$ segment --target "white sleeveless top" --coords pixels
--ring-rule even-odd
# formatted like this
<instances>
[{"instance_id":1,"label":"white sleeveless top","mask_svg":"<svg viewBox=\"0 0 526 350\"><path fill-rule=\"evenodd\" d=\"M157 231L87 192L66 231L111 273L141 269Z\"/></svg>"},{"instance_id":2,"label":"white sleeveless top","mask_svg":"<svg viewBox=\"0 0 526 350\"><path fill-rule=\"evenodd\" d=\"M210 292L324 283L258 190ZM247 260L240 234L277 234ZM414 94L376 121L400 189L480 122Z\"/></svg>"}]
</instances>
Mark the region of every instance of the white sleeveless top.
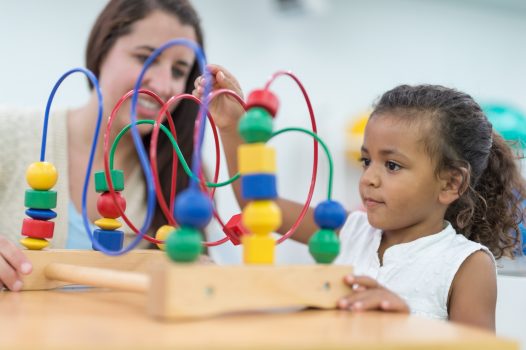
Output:
<instances>
[{"instance_id":1,"label":"white sleeveless top","mask_svg":"<svg viewBox=\"0 0 526 350\"><path fill-rule=\"evenodd\" d=\"M417 314L436 319L448 319L447 303L450 287L457 271L466 258L476 251L482 250L489 254L495 262L492 254L486 247L478 243L468 240L465 236L458 234L448 222L446 228L440 232L432 235L420 238L411 242L399 244L388 248L384 253L382 267L379 262L378 252L382 235L382 231L371 226L368 221L366 213L362 212L354 212L350 214L340 232L341 252L333 264L348 264L353 266L355 275L366 275L375 279L382 285L402 298L407 304L413 314Z\"/></svg>"}]
</instances>

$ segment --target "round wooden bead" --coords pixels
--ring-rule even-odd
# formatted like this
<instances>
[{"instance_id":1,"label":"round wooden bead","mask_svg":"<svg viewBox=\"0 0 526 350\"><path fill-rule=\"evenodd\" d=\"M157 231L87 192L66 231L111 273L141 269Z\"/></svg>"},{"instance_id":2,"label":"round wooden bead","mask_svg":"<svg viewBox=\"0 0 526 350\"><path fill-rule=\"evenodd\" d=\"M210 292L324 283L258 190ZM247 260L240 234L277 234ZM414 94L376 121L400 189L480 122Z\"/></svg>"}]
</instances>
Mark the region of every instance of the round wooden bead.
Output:
<instances>
[{"instance_id":1,"label":"round wooden bead","mask_svg":"<svg viewBox=\"0 0 526 350\"><path fill-rule=\"evenodd\" d=\"M48 241L44 239L27 237L22 239L21 238L20 242L23 246L30 250L40 250L48 246L49 242Z\"/></svg>"},{"instance_id":2,"label":"round wooden bead","mask_svg":"<svg viewBox=\"0 0 526 350\"><path fill-rule=\"evenodd\" d=\"M344 224L347 214L344 208L339 202L331 200L327 200L322 202L315 208L314 213L314 219L317 225L322 228L326 229L330 229L334 230L340 227Z\"/></svg>"},{"instance_id":3,"label":"round wooden bead","mask_svg":"<svg viewBox=\"0 0 526 350\"><path fill-rule=\"evenodd\" d=\"M122 249L124 240L124 234L122 231L114 230L104 230L96 229L94 232L94 239L103 247L107 250L112 251L119 251ZM93 244L92 249L97 250Z\"/></svg>"},{"instance_id":4,"label":"round wooden bead","mask_svg":"<svg viewBox=\"0 0 526 350\"><path fill-rule=\"evenodd\" d=\"M308 244L310 253L317 263L328 264L332 263L339 253L340 249L340 243L335 231L327 229L321 229L314 234L309 240Z\"/></svg>"},{"instance_id":5,"label":"round wooden bead","mask_svg":"<svg viewBox=\"0 0 526 350\"><path fill-rule=\"evenodd\" d=\"M168 225L162 225L156 232L155 239L163 241L166 241L168 235L174 231L175 231L175 227ZM157 245L160 249L164 251L166 248L166 244L164 244L158 243Z\"/></svg>"},{"instance_id":6,"label":"round wooden bead","mask_svg":"<svg viewBox=\"0 0 526 350\"><path fill-rule=\"evenodd\" d=\"M166 251L171 260L177 262L192 262L197 260L203 249L201 238L201 234L199 230L191 227L180 227L180 228L172 232L168 237L166 241Z\"/></svg>"},{"instance_id":7,"label":"round wooden bead","mask_svg":"<svg viewBox=\"0 0 526 350\"><path fill-rule=\"evenodd\" d=\"M25 207L29 208L38 209L51 209L56 207L57 197L57 191L44 191L28 189L25 192L25 199L24 203Z\"/></svg>"},{"instance_id":8,"label":"round wooden bead","mask_svg":"<svg viewBox=\"0 0 526 350\"><path fill-rule=\"evenodd\" d=\"M240 120L238 126L238 130L243 139L248 143L266 142L272 136L273 126L272 119L269 113L264 108L255 107L248 110Z\"/></svg>"},{"instance_id":9,"label":"round wooden bead","mask_svg":"<svg viewBox=\"0 0 526 350\"><path fill-rule=\"evenodd\" d=\"M275 117L279 106L279 101L276 95L267 89L258 89L252 91L249 95L247 99L246 106L247 109L254 107L261 107L265 109L273 116L271 117Z\"/></svg>"},{"instance_id":10,"label":"round wooden bead","mask_svg":"<svg viewBox=\"0 0 526 350\"><path fill-rule=\"evenodd\" d=\"M189 188L185 190L176 197L174 212L174 216L179 225L203 229L211 220L213 213L213 208L211 200L206 194L198 190Z\"/></svg>"},{"instance_id":11,"label":"round wooden bead","mask_svg":"<svg viewBox=\"0 0 526 350\"><path fill-rule=\"evenodd\" d=\"M94 224L103 230L115 230L121 227L122 226L121 222L115 219L109 218L102 218L95 221Z\"/></svg>"},{"instance_id":12,"label":"round wooden bead","mask_svg":"<svg viewBox=\"0 0 526 350\"><path fill-rule=\"evenodd\" d=\"M101 216L105 218L111 218L115 219L121 216L120 215L117 207L115 204L110 192L105 192L98 197L97 204L97 209ZM117 202L124 212L126 209L126 202L119 192L116 192L115 194Z\"/></svg>"},{"instance_id":13,"label":"round wooden bead","mask_svg":"<svg viewBox=\"0 0 526 350\"><path fill-rule=\"evenodd\" d=\"M38 209L30 208L25 211L26 215L34 219L41 220L48 220L53 219L57 217L57 213L52 210L48 209Z\"/></svg>"},{"instance_id":14,"label":"round wooden bead","mask_svg":"<svg viewBox=\"0 0 526 350\"><path fill-rule=\"evenodd\" d=\"M41 190L45 191L51 189L56 183L58 178L58 174L56 168L52 163L46 162L35 162L30 165L26 171L26 180L30 187L36 190Z\"/></svg>"},{"instance_id":15,"label":"round wooden bead","mask_svg":"<svg viewBox=\"0 0 526 350\"><path fill-rule=\"evenodd\" d=\"M244 208L242 216L242 223L251 233L265 235L275 231L281 224L282 219L280 208L272 201L267 201L263 200L261 201L255 201L251 202Z\"/></svg>"},{"instance_id":16,"label":"round wooden bead","mask_svg":"<svg viewBox=\"0 0 526 350\"><path fill-rule=\"evenodd\" d=\"M268 174L260 173L258 174L246 174L241 177L241 183L242 197L246 200L250 200L273 199L277 197L276 180L276 176L273 174Z\"/></svg>"},{"instance_id":17,"label":"round wooden bead","mask_svg":"<svg viewBox=\"0 0 526 350\"><path fill-rule=\"evenodd\" d=\"M104 171L94 172L95 186L96 193L100 193L109 191L108 183L107 183ZM111 180L115 191L120 191L124 190L124 175L122 170L117 170L115 169L110 171Z\"/></svg>"},{"instance_id":18,"label":"round wooden bead","mask_svg":"<svg viewBox=\"0 0 526 350\"><path fill-rule=\"evenodd\" d=\"M22 235L34 238L53 238L54 226L55 223L51 221L47 221L37 220L29 218L25 218L23 221L21 232Z\"/></svg>"}]
</instances>

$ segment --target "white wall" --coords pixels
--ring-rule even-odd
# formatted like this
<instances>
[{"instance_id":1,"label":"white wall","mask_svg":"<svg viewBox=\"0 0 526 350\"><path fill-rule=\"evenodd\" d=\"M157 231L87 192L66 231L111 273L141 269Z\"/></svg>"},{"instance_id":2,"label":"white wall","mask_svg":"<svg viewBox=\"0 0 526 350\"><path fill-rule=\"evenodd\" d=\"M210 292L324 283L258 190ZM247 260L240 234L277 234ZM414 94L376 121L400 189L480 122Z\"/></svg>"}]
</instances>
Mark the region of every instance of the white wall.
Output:
<instances>
[{"instance_id":1,"label":"white wall","mask_svg":"<svg viewBox=\"0 0 526 350\"><path fill-rule=\"evenodd\" d=\"M305 85L312 99L319 125L319 133L328 144L335 160L335 176L334 197L351 208L358 204L356 185L359 169L347 164L344 157L345 141L344 130L351 117L365 110L383 92L401 83L438 83L458 88L471 94L481 102L505 102L526 111L526 6L520 1L461 1L375 0L367 1L325 0L306 0L304 13L278 12L276 2L268 0L253 1L239 0L194 0L195 4L202 17L209 61L224 65L238 77L245 91L261 87L273 72L285 69L294 71ZM0 39L1 47L0 104L39 106L44 107L51 88L59 76L69 68L83 65L84 48L91 24L106 1L26 0L23 4L14 1L0 0ZM278 148L279 190L284 196L300 201L304 200L308 189L311 166L311 141L303 135L291 135L271 141ZM309 127L308 114L300 93L291 80L281 78L273 86L281 100L282 105L275 127L296 126ZM64 83L56 102L56 106L73 106L81 104L87 96L85 79L79 76ZM303 247L278 249L278 259L281 263L310 261ZM238 211L229 189L219 191L220 212L225 218ZM322 200L326 191L327 165L322 154L315 200ZM217 249L225 261L238 261L239 253L227 246ZM500 312L499 319L513 319L506 316ZM208 142L207 150L213 150Z\"/></svg>"}]
</instances>

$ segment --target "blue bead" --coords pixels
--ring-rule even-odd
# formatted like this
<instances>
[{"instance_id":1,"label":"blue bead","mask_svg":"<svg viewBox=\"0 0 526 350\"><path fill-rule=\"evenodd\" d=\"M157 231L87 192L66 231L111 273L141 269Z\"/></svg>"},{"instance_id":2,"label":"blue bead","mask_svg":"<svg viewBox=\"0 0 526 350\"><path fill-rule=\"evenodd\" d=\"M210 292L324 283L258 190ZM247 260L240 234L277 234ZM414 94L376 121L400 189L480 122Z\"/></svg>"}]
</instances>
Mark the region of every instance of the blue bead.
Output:
<instances>
[{"instance_id":1,"label":"blue bead","mask_svg":"<svg viewBox=\"0 0 526 350\"><path fill-rule=\"evenodd\" d=\"M210 221L213 214L213 208L211 199L204 193L195 189L187 189L177 196L174 208L174 216L179 225L189 227L203 229Z\"/></svg>"},{"instance_id":2,"label":"blue bead","mask_svg":"<svg viewBox=\"0 0 526 350\"><path fill-rule=\"evenodd\" d=\"M122 249L124 240L124 234L122 231L114 230L108 230L96 229L94 232L94 238L101 246L110 251L119 251ZM96 250L95 246L92 246L93 249Z\"/></svg>"},{"instance_id":3,"label":"blue bead","mask_svg":"<svg viewBox=\"0 0 526 350\"><path fill-rule=\"evenodd\" d=\"M314 213L314 220L318 226L324 229L328 229L335 230L343 225L345 221L347 214L344 208L338 201L327 200L322 202L315 208Z\"/></svg>"},{"instance_id":4,"label":"blue bead","mask_svg":"<svg viewBox=\"0 0 526 350\"><path fill-rule=\"evenodd\" d=\"M32 218L37 220L41 220L45 221L56 218L57 217L57 213L52 210L46 209L40 209L30 208L25 211L26 215Z\"/></svg>"},{"instance_id":5,"label":"blue bead","mask_svg":"<svg viewBox=\"0 0 526 350\"><path fill-rule=\"evenodd\" d=\"M273 174L269 174L260 173L256 174L242 175L241 182L242 197L247 200L273 199L277 197L276 182L276 176Z\"/></svg>"}]
</instances>

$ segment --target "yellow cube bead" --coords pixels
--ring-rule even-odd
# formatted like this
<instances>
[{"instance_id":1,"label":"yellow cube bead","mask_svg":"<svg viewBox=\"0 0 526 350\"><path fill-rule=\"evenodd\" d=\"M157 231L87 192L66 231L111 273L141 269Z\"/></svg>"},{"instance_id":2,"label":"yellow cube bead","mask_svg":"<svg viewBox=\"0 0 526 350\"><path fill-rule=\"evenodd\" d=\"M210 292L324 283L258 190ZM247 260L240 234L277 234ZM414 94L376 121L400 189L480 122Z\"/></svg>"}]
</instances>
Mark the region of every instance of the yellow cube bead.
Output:
<instances>
[{"instance_id":1,"label":"yellow cube bead","mask_svg":"<svg viewBox=\"0 0 526 350\"><path fill-rule=\"evenodd\" d=\"M20 242L23 246L30 250L40 250L48 246L49 242L45 239L37 238L26 237L22 239L21 238Z\"/></svg>"},{"instance_id":2,"label":"yellow cube bead","mask_svg":"<svg viewBox=\"0 0 526 350\"><path fill-rule=\"evenodd\" d=\"M267 146L263 143L254 143L252 144L244 144L238 147L238 161L239 171L241 175L255 173L276 173L276 156L275 149Z\"/></svg>"},{"instance_id":3,"label":"yellow cube bead","mask_svg":"<svg viewBox=\"0 0 526 350\"><path fill-rule=\"evenodd\" d=\"M244 263L249 264L273 264L274 262L275 240L269 235L265 236L253 235L246 235L242 237L243 251L243 257Z\"/></svg>"},{"instance_id":4,"label":"yellow cube bead","mask_svg":"<svg viewBox=\"0 0 526 350\"><path fill-rule=\"evenodd\" d=\"M266 235L274 231L280 227L282 221L281 210L273 201L265 200L261 201L255 201L251 202L243 209L242 218L243 225L252 233L257 234Z\"/></svg>"},{"instance_id":5,"label":"yellow cube bead","mask_svg":"<svg viewBox=\"0 0 526 350\"><path fill-rule=\"evenodd\" d=\"M109 218L102 218L95 221L94 224L103 230L115 230L121 227L122 226L121 222L115 219Z\"/></svg>"},{"instance_id":6,"label":"yellow cube bead","mask_svg":"<svg viewBox=\"0 0 526 350\"><path fill-rule=\"evenodd\" d=\"M30 187L36 190L41 190L45 191L50 189L56 184L58 177L58 173L55 167L52 163L46 162L35 162L30 165L26 171L26 181Z\"/></svg>"},{"instance_id":7,"label":"yellow cube bead","mask_svg":"<svg viewBox=\"0 0 526 350\"><path fill-rule=\"evenodd\" d=\"M162 225L157 231L155 237L155 239L165 241L169 234L173 232L175 229L175 227L168 225ZM165 249L165 244L157 244L157 245L160 249L164 251Z\"/></svg>"}]
</instances>

